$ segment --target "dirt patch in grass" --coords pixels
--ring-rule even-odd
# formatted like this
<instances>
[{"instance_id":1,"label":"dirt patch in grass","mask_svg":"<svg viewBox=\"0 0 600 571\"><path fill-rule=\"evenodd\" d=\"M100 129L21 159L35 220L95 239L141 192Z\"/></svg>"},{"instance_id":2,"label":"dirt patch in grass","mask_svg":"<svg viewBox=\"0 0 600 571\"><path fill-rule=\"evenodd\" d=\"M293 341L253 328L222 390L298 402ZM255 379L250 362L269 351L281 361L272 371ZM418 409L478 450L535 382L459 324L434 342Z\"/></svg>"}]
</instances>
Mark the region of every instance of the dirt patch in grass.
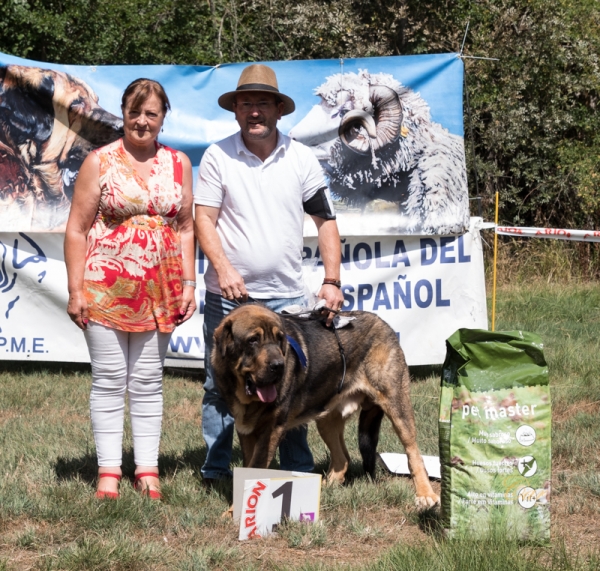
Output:
<instances>
[{"instance_id":1,"label":"dirt patch in grass","mask_svg":"<svg viewBox=\"0 0 600 571\"><path fill-rule=\"evenodd\" d=\"M200 402L192 402L188 399L183 399L183 400L172 405L167 412L166 417L168 421L173 422L177 420L184 420L200 424L200 416L199 411L201 406Z\"/></svg>"},{"instance_id":2,"label":"dirt patch in grass","mask_svg":"<svg viewBox=\"0 0 600 571\"><path fill-rule=\"evenodd\" d=\"M0 426L16 418L19 418L23 416L25 416L18 411L6 411L0 410Z\"/></svg>"},{"instance_id":3,"label":"dirt patch in grass","mask_svg":"<svg viewBox=\"0 0 600 571\"><path fill-rule=\"evenodd\" d=\"M596 551L600 548L600 498L586 498L577 509L577 513L572 513L574 507L572 498L566 495L555 495L552 499L552 519L551 534L553 542L560 537L564 538L567 548L574 553L590 553Z\"/></svg>"},{"instance_id":4,"label":"dirt patch in grass","mask_svg":"<svg viewBox=\"0 0 600 571\"><path fill-rule=\"evenodd\" d=\"M567 421L581 413L593 415L600 415L600 401L588 401L582 400L573 405L561 406L555 406L552 419L553 423L561 423Z\"/></svg>"}]
</instances>

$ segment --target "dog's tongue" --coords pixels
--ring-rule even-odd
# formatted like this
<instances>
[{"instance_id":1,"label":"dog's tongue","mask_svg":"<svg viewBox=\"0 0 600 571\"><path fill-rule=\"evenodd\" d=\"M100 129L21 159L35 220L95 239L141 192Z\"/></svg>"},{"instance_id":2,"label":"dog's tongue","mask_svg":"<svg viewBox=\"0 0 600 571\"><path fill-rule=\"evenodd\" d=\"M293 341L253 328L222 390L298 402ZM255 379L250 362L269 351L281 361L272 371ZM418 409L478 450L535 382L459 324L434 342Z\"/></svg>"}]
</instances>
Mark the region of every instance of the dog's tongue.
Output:
<instances>
[{"instance_id":1,"label":"dog's tongue","mask_svg":"<svg viewBox=\"0 0 600 571\"><path fill-rule=\"evenodd\" d=\"M272 384L265 387L256 387L256 391L258 396L261 401L266 403L273 402L277 396L276 385Z\"/></svg>"}]
</instances>

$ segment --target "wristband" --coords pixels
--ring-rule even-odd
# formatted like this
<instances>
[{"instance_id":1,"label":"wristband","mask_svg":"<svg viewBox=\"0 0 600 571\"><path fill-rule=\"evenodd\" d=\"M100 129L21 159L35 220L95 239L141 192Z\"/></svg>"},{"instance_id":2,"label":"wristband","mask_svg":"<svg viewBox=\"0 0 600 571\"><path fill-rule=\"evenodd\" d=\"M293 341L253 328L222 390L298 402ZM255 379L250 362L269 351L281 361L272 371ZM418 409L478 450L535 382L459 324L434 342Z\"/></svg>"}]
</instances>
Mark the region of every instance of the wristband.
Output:
<instances>
[{"instance_id":1,"label":"wristband","mask_svg":"<svg viewBox=\"0 0 600 571\"><path fill-rule=\"evenodd\" d=\"M183 280L182 283L183 286L190 286L194 288L196 288L196 282L192 280Z\"/></svg>"},{"instance_id":2,"label":"wristband","mask_svg":"<svg viewBox=\"0 0 600 571\"><path fill-rule=\"evenodd\" d=\"M341 287L342 284L340 280L336 280L331 278L325 278L323 281L323 285L333 285L338 288L342 288Z\"/></svg>"}]
</instances>

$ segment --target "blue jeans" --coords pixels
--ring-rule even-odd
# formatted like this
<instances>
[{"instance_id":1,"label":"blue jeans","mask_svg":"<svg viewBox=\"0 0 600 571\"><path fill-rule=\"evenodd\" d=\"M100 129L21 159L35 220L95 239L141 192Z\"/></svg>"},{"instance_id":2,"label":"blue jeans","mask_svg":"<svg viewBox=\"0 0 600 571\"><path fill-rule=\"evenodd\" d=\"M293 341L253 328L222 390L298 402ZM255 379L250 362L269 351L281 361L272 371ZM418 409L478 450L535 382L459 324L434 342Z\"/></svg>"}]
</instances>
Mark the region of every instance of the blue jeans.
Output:
<instances>
[{"instance_id":1,"label":"blue jeans","mask_svg":"<svg viewBox=\"0 0 600 571\"><path fill-rule=\"evenodd\" d=\"M238 305L220 296L206 291L203 332L205 343L205 362L206 380L204 386L205 392L202 405L202 430L207 449L206 460L201 470L203 478L220 479L231 477L232 473L229 467L231 459L234 429L234 420L225 402L217 391L214 380L214 372L210 363L210 356L213 345L213 334L223 318ZM307 442L307 426L301 426L287 432L279 446L280 468L286 470L309 472L314 471L314 460ZM300 298L259 300L265 305L276 312L292 304L304 304L304 297Z\"/></svg>"}]
</instances>

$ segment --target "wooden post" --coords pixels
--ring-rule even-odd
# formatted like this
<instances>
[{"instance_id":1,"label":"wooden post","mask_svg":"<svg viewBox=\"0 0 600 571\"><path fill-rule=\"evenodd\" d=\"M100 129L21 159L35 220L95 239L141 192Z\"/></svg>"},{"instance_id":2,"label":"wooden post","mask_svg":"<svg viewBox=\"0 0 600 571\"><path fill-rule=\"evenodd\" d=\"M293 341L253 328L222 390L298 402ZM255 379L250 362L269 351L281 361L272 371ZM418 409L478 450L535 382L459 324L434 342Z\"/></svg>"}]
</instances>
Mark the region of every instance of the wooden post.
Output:
<instances>
[{"instance_id":1,"label":"wooden post","mask_svg":"<svg viewBox=\"0 0 600 571\"><path fill-rule=\"evenodd\" d=\"M493 269L493 277L492 300L492 310L491 327L491 331L495 331L495 316L496 294L496 286L497 264L498 236L495 227L494 240ZM495 200L495 224L497 228L498 222L499 194L496 191Z\"/></svg>"}]
</instances>

